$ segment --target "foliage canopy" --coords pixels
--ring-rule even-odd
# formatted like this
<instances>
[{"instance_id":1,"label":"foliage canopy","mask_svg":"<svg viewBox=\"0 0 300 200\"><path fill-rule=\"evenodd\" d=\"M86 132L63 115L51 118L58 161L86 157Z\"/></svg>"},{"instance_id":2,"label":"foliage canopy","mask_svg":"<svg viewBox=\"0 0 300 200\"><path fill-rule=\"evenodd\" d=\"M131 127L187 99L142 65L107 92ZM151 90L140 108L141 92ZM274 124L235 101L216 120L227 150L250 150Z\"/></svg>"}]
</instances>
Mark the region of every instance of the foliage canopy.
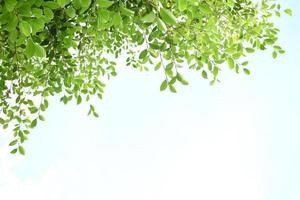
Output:
<instances>
[{"instance_id":1,"label":"foliage canopy","mask_svg":"<svg viewBox=\"0 0 300 200\"><path fill-rule=\"evenodd\" d=\"M25 153L22 143L27 139L30 129L35 127L39 121L44 121L43 113L48 107L48 96L61 95L61 100L65 105L74 98L78 105L83 101L89 101L92 96L102 97L106 81L112 76L117 76L117 60L121 57L126 59L126 65L144 71L149 70L149 66L164 73L165 77L160 86L161 91L168 89L172 92L176 92L175 84L188 84L181 73L181 67L186 66L192 70L199 71L204 79L208 79L212 85L218 80L218 75L222 68L226 66L238 73L242 71L249 75L248 61L241 61L248 53L252 53L256 50L264 50L268 45L274 49L273 54L274 59L280 53L284 53L281 47L276 44L279 31L270 20L273 15L281 16L281 6L273 0L252 1L248 0L72 0L26 0L22 1L12 0L0 0L0 121L4 129L11 125L13 136L12 141L9 145L13 148L11 153ZM90 105L89 114L99 117L93 105ZM291 15L291 10L285 9L286 14Z\"/></svg>"}]
</instances>

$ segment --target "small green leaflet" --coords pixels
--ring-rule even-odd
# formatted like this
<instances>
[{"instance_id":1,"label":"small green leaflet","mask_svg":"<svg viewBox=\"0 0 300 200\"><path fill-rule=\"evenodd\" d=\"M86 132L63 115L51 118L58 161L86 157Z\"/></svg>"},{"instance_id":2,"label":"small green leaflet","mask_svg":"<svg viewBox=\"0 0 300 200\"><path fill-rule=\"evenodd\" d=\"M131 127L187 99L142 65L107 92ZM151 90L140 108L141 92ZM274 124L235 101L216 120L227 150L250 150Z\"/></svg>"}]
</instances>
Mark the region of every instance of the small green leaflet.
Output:
<instances>
[{"instance_id":1,"label":"small green leaflet","mask_svg":"<svg viewBox=\"0 0 300 200\"><path fill-rule=\"evenodd\" d=\"M29 40L26 47L25 51L25 55L29 58L34 57L32 56L41 57L45 57L46 55L45 49L41 46L39 44L35 43L31 40Z\"/></svg>"},{"instance_id":2,"label":"small green leaflet","mask_svg":"<svg viewBox=\"0 0 300 200\"><path fill-rule=\"evenodd\" d=\"M142 59L146 57L148 53L147 49L146 49L142 51L139 56L139 59Z\"/></svg>"},{"instance_id":3,"label":"small green leaflet","mask_svg":"<svg viewBox=\"0 0 300 200\"><path fill-rule=\"evenodd\" d=\"M49 21L53 19L54 15L53 11L49 8L45 7L44 10L44 16L46 17L47 21Z\"/></svg>"},{"instance_id":4,"label":"small green leaflet","mask_svg":"<svg viewBox=\"0 0 300 200\"><path fill-rule=\"evenodd\" d=\"M208 77L207 72L203 70L202 73L202 77L205 79L209 78Z\"/></svg>"},{"instance_id":5,"label":"small green leaflet","mask_svg":"<svg viewBox=\"0 0 300 200\"><path fill-rule=\"evenodd\" d=\"M77 105L78 105L82 102L82 98L81 95L78 95L77 100Z\"/></svg>"},{"instance_id":6,"label":"small green leaflet","mask_svg":"<svg viewBox=\"0 0 300 200\"><path fill-rule=\"evenodd\" d=\"M246 48L246 51L249 53L254 53L256 51L252 48Z\"/></svg>"},{"instance_id":7,"label":"small green leaflet","mask_svg":"<svg viewBox=\"0 0 300 200\"><path fill-rule=\"evenodd\" d=\"M97 0L97 2L99 6L99 7L103 8L107 8L113 5L115 3L113 1L105 0Z\"/></svg>"},{"instance_id":8,"label":"small green leaflet","mask_svg":"<svg viewBox=\"0 0 300 200\"><path fill-rule=\"evenodd\" d=\"M81 8L85 9L89 7L91 3L91 0L75 0L79 2L77 2L81 7Z\"/></svg>"},{"instance_id":9,"label":"small green leaflet","mask_svg":"<svg viewBox=\"0 0 300 200\"><path fill-rule=\"evenodd\" d=\"M21 146L20 145L18 149L20 151L18 152L22 155L25 155L25 149Z\"/></svg>"},{"instance_id":10,"label":"small green leaflet","mask_svg":"<svg viewBox=\"0 0 300 200\"><path fill-rule=\"evenodd\" d=\"M39 115L39 119L42 121L45 121L45 117L43 115Z\"/></svg>"},{"instance_id":11,"label":"small green leaflet","mask_svg":"<svg viewBox=\"0 0 300 200\"><path fill-rule=\"evenodd\" d=\"M10 142L9 145L9 146L13 146L18 143L16 142L19 140L14 140Z\"/></svg>"},{"instance_id":12,"label":"small green leaflet","mask_svg":"<svg viewBox=\"0 0 300 200\"><path fill-rule=\"evenodd\" d=\"M35 52L35 46L32 40L29 40L27 43L25 51L25 55L29 58L33 57Z\"/></svg>"},{"instance_id":13,"label":"small green leaflet","mask_svg":"<svg viewBox=\"0 0 300 200\"><path fill-rule=\"evenodd\" d=\"M122 25L122 18L119 12L118 12L114 14L112 19L112 23L114 26L118 26Z\"/></svg>"},{"instance_id":14,"label":"small green leaflet","mask_svg":"<svg viewBox=\"0 0 300 200\"><path fill-rule=\"evenodd\" d=\"M243 69L243 70L246 75L250 75L250 70L246 68Z\"/></svg>"},{"instance_id":15,"label":"small green leaflet","mask_svg":"<svg viewBox=\"0 0 300 200\"><path fill-rule=\"evenodd\" d=\"M229 66L230 69L234 69L234 64L235 64L233 59L230 57L227 59L227 62Z\"/></svg>"},{"instance_id":16,"label":"small green leaflet","mask_svg":"<svg viewBox=\"0 0 300 200\"><path fill-rule=\"evenodd\" d=\"M285 9L284 11L287 15L292 16L293 14L292 15L292 10L290 9Z\"/></svg>"},{"instance_id":17,"label":"small green leaflet","mask_svg":"<svg viewBox=\"0 0 300 200\"><path fill-rule=\"evenodd\" d=\"M165 23L159 18L158 17L156 18L157 26L159 29L160 30L163 32L166 32L167 31L167 27Z\"/></svg>"},{"instance_id":18,"label":"small green leaflet","mask_svg":"<svg viewBox=\"0 0 300 200\"><path fill-rule=\"evenodd\" d=\"M272 54L272 56L274 59L277 58L277 54L278 55L276 51L273 51Z\"/></svg>"},{"instance_id":19,"label":"small green leaflet","mask_svg":"<svg viewBox=\"0 0 300 200\"><path fill-rule=\"evenodd\" d=\"M72 18L76 16L76 12L74 8L73 7L69 7L69 8L65 10L66 14L70 17Z\"/></svg>"},{"instance_id":20,"label":"small green leaflet","mask_svg":"<svg viewBox=\"0 0 300 200\"><path fill-rule=\"evenodd\" d=\"M169 88L172 93L176 93L177 92L175 87L173 87L175 86L171 84L170 83Z\"/></svg>"},{"instance_id":21,"label":"small green leaflet","mask_svg":"<svg viewBox=\"0 0 300 200\"><path fill-rule=\"evenodd\" d=\"M249 62L247 61L246 61L242 63L243 66L247 66Z\"/></svg>"},{"instance_id":22,"label":"small green leaflet","mask_svg":"<svg viewBox=\"0 0 300 200\"><path fill-rule=\"evenodd\" d=\"M130 16L129 17L134 15L134 11L133 11L122 6L120 8L121 13L126 16Z\"/></svg>"},{"instance_id":23,"label":"small green leaflet","mask_svg":"<svg viewBox=\"0 0 300 200\"><path fill-rule=\"evenodd\" d=\"M168 24L172 25L176 25L177 24L177 20L176 18L170 10L163 8L161 8L160 11L160 15L163 21L167 23Z\"/></svg>"},{"instance_id":24,"label":"small green leaflet","mask_svg":"<svg viewBox=\"0 0 300 200\"><path fill-rule=\"evenodd\" d=\"M99 118L99 114L97 112L93 112L93 116L97 118Z\"/></svg>"},{"instance_id":25,"label":"small green leaflet","mask_svg":"<svg viewBox=\"0 0 300 200\"><path fill-rule=\"evenodd\" d=\"M17 3L17 1L15 0L5 0L5 6L8 12L9 10L9 12L13 11Z\"/></svg>"},{"instance_id":26,"label":"small green leaflet","mask_svg":"<svg viewBox=\"0 0 300 200\"><path fill-rule=\"evenodd\" d=\"M181 12L187 9L187 6L188 0L177 0L177 3L179 11L181 11Z\"/></svg>"},{"instance_id":27,"label":"small green leaflet","mask_svg":"<svg viewBox=\"0 0 300 200\"><path fill-rule=\"evenodd\" d=\"M168 84L167 80L164 80L161 85L160 87L160 91L162 91L166 90L167 86L168 88Z\"/></svg>"},{"instance_id":28,"label":"small green leaflet","mask_svg":"<svg viewBox=\"0 0 300 200\"><path fill-rule=\"evenodd\" d=\"M154 13L152 12L151 12L147 14L141 18L141 22L142 21L146 23L150 23L154 21L156 17Z\"/></svg>"},{"instance_id":29,"label":"small green leaflet","mask_svg":"<svg viewBox=\"0 0 300 200\"><path fill-rule=\"evenodd\" d=\"M28 108L31 114L38 112L38 108L36 107L32 107Z\"/></svg>"},{"instance_id":30,"label":"small green leaflet","mask_svg":"<svg viewBox=\"0 0 300 200\"><path fill-rule=\"evenodd\" d=\"M32 30L31 25L26 21L22 20L19 24L19 28L22 34L26 35L24 36L29 36L31 34Z\"/></svg>"},{"instance_id":31,"label":"small green leaflet","mask_svg":"<svg viewBox=\"0 0 300 200\"><path fill-rule=\"evenodd\" d=\"M200 4L199 7L200 11L204 14L210 14L212 12L208 4L204 2Z\"/></svg>"},{"instance_id":32,"label":"small green leaflet","mask_svg":"<svg viewBox=\"0 0 300 200\"><path fill-rule=\"evenodd\" d=\"M177 73L176 77L179 82L180 82L184 85L188 85L189 83L188 82L181 74Z\"/></svg>"},{"instance_id":33,"label":"small green leaflet","mask_svg":"<svg viewBox=\"0 0 300 200\"><path fill-rule=\"evenodd\" d=\"M156 65L154 70L156 71L160 69L162 64L160 63L162 62L158 62Z\"/></svg>"},{"instance_id":34,"label":"small green leaflet","mask_svg":"<svg viewBox=\"0 0 300 200\"><path fill-rule=\"evenodd\" d=\"M43 4L43 6L45 6L49 8L54 10L55 9L59 8L59 7L58 3L57 3L53 1L44 1ZM81 0L83 2L87 0Z\"/></svg>"},{"instance_id":35,"label":"small green leaflet","mask_svg":"<svg viewBox=\"0 0 300 200\"><path fill-rule=\"evenodd\" d=\"M57 0L57 4L61 7L63 7L67 4L68 0Z\"/></svg>"},{"instance_id":36,"label":"small green leaflet","mask_svg":"<svg viewBox=\"0 0 300 200\"><path fill-rule=\"evenodd\" d=\"M36 20L32 20L31 23L32 32L33 34L39 31L42 31L44 28L45 24L43 20L41 19L34 19Z\"/></svg>"},{"instance_id":37,"label":"small green leaflet","mask_svg":"<svg viewBox=\"0 0 300 200\"><path fill-rule=\"evenodd\" d=\"M37 119L35 119L31 122L30 127L31 128L32 128L36 127L37 123Z\"/></svg>"},{"instance_id":38,"label":"small green leaflet","mask_svg":"<svg viewBox=\"0 0 300 200\"><path fill-rule=\"evenodd\" d=\"M18 151L18 149L14 149L9 153L14 154Z\"/></svg>"},{"instance_id":39,"label":"small green leaflet","mask_svg":"<svg viewBox=\"0 0 300 200\"><path fill-rule=\"evenodd\" d=\"M227 5L231 8L233 8L235 3L235 0L228 0L227 3Z\"/></svg>"},{"instance_id":40,"label":"small green leaflet","mask_svg":"<svg viewBox=\"0 0 300 200\"><path fill-rule=\"evenodd\" d=\"M35 43L35 56L40 57L45 57L46 55L45 49L41 46L39 44Z\"/></svg>"},{"instance_id":41,"label":"small green leaflet","mask_svg":"<svg viewBox=\"0 0 300 200\"><path fill-rule=\"evenodd\" d=\"M7 30L10 31L14 31L16 28L18 24L18 20L17 16L14 15L8 23L7 26Z\"/></svg>"}]
</instances>

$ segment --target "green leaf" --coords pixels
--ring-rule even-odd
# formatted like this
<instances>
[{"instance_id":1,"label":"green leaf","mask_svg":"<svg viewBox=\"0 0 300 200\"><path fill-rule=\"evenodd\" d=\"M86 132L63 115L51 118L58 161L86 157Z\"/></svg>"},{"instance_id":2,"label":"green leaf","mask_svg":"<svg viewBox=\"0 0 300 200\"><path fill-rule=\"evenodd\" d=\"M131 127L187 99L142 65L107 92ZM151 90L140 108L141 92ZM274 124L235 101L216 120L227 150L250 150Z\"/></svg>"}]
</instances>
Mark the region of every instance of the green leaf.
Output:
<instances>
[{"instance_id":1,"label":"green leaf","mask_svg":"<svg viewBox=\"0 0 300 200\"><path fill-rule=\"evenodd\" d=\"M181 11L181 12L187 9L187 6L188 0L177 0L177 3L179 11Z\"/></svg>"},{"instance_id":2,"label":"green leaf","mask_svg":"<svg viewBox=\"0 0 300 200\"><path fill-rule=\"evenodd\" d=\"M284 11L287 15L292 16L293 14L291 9L285 9Z\"/></svg>"},{"instance_id":3,"label":"green leaf","mask_svg":"<svg viewBox=\"0 0 300 200\"><path fill-rule=\"evenodd\" d=\"M18 147L19 152L21 155L25 155L25 149L21 146Z\"/></svg>"},{"instance_id":4,"label":"green leaf","mask_svg":"<svg viewBox=\"0 0 300 200\"><path fill-rule=\"evenodd\" d=\"M45 117L43 115L39 115L39 119L42 121L45 121Z\"/></svg>"},{"instance_id":5,"label":"green leaf","mask_svg":"<svg viewBox=\"0 0 300 200\"><path fill-rule=\"evenodd\" d=\"M161 62L158 62L156 65L154 70L156 71L160 69L162 65Z\"/></svg>"},{"instance_id":6,"label":"green leaf","mask_svg":"<svg viewBox=\"0 0 300 200\"><path fill-rule=\"evenodd\" d=\"M169 88L172 93L176 93L177 92L175 87L173 87L175 86L171 84L170 83Z\"/></svg>"},{"instance_id":7,"label":"green leaf","mask_svg":"<svg viewBox=\"0 0 300 200\"><path fill-rule=\"evenodd\" d=\"M231 8L233 8L235 3L235 0L227 0L227 5Z\"/></svg>"},{"instance_id":8,"label":"green leaf","mask_svg":"<svg viewBox=\"0 0 300 200\"><path fill-rule=\"evenodd\" d=\"M207 72L203 70L202 73L202 77L205 79L209 78L208 77Z\"/></svg>"},{"instance_id":9,"label":"green leaf","mask_svg":"<svg viewBox=\"0 0 300 200\"><path fill-rule=\"evenodd\" d=\"M57 4L61 7L64 7L68 2L68 0L57 0Z\"/></svg>"},{"instance_id":10,"label":"green leaf","mask_svg":"<svg viewBox=\"0 0 300 200\"><path fill-rule=\"evenodd\" d=\"M167 80L164 80L161 85L160 87L160 91L162 91L166 90L167 86L168 88L168 84Z\"/></svg>"},{"instance_id":11,"label":"green leaf","mask_svg":"<svg viewBox=\"0 0 300 200\"><path fill-rule=\"evenodd\" d=\"M272 56L274 59L277 58L277 54L278 55L276 51L273 51L272 54Z\"/></svg>"},{"instance_id":12,"label":"green leaf","mask_svg":"<svg viewBox=\"0 0 300 200\"><path fill-rule=\"evenodd\" d=\"M39 44L35 43L30 39L27 44L25 51L25 55L29 58L34 57L32 56L41 57L45 57L46 55L45 49L41 46Z\"/></svg>"},{"instance_id":13,"label":"green leaf","mask_svg":"<svg viewBox=\"0 0 300 200\"><path fill-rule=\"evenodd\" d=\"M247 61L244 62L240 65L247 66L249 62Z\"/></svg>"},{"instance_id":14,"label":"green leaf","mask_svg":"<svg viewBox=\"0 0 300 200\"><path fill-rule=\"evenodd\" d=\"M67 8L65 12L66 12L67 15L71 18L75 17L76 15L76 10L72 7L68 7L70 8Z\"/></svg>"},{"instance_id":15,"label":"green leaf","mask_svg":"<svg viewBox=\"0 0 300 200\"><path fill-rule=\"evenodd\" d=\"M121 16L119 12L118 12L114 14L112 19L112 23L114 26L118 26L122 25L122 21L123 21Z\"/></svg>"},{"instance_id":16,"label":"green leaf","mask_svg":"<svg viewBox=\"0 0 300 200\"><path fill-rule=\"evenodd\" d=\"M41 19L35 19L31 21L32 33L35 34L37 32L39 32L43 30L45 25L44 21Z\"/></svg>"},{"instance_id":17,"label":"green leaf","mask_svg":"<svg viewBox=\"0 0 300 200\"><path fill-rule=\"evenodd\" d=\"M9 125L7 124L3 124L3 129L7 129Z\"/></svg>"},{"instance_id":18,"label":"green leaf","mask_svg":"<svg viewBox=\"0 0 300 200\"><path fill-rule=\"evenodd\" d=\"M228 59L227 57L227 62L230 69L234 69L235 62L234 61L230 56Z\"/></svg>"},{"instance_id":19,"label":"green leaf","mask_svg":"<svg viewBox=\"0 0 300 200\"><path fill-rule=\"evenodd\" d=\"M200 2L199 9L203 14L207 15L211 13L212 12L208 4L204 1L205 2L201 3Z\"/></svg>"},{"instance_id":20,"label":"green leaf","mask_svg":"<svg viewBox=\"0 0 300 200\"><path fill-rule=\"evenodd\" d=\"M176 25L177 24L177 20L176 18L170 10L163 8L161 8L160 11L160 15L163 21L167 23L168 24L172 25Z\"/></svg>"},{"instance_id":21,"label":"green leaf","mask_svg":"<svg viewBox=\"0 0 300 200\"><path fill-rule=\"evenodd\" d=\"M105 0L97 0L97 2L99 6L99 7L103 8L107 8L113 5L115 3L113 1Z\"/></svg>"},{"instance_id":22,"label":"green leaf","mask_svg":"<svg viewBox=\"0 0 300 200\"><path fill-rule=\"evenodd\" d=\"M99 118L99 114L97 112L93 112L94 117Z\"/></svg>"},{"instance_id":23,"label":"green leaf","mask_svg":"<svg viewBox=\"0 0 300 200\"><path fill-rule=\"evenodd\" d=\"M9 146L15 146L13 145L17 144L18 140L17 139L12 141L9 143Z\"/></svg>"},{"instance_id":24,"label":"green leaf","mask_svg":"<svg viewBox=\"0 0 300 200\"><path fill-rule=\"evenodd\" d=\"M81 7L85 9L84 10L88 8L90 6L91 2L91 0L80 0Z\"/></svg>"},{"instance_id":25,"label":"green leaf","mask_svg":"<svg viewBox=\"0 0 300 200\"><path fill-rule=\"evenodd\" d=\"M25 55L29 58L33 57L35 53L35 45L32 40L29 40L27 43L25 51Z\"/></svg>"},{"instance_id":26,"label":"green leaf","mask_svg":"<svg viewBox=\"0 0 300 200\"><path fill-rule=\"evenodd\" d=\"M151 11L151 12L147 14L141 18L141 21L146 23L150 23L154 22L156 17L153 11Z\"/></svg>"},{"instance_id":27,"label":"green leaf","mask_svg":"<svg viewBox=\"0 0 300 200\"><path fill-rule=\"evenodd\" d=\"M17 16L13 15L12 17L8 22L8 23L6 27L8 31L14 31L16 28L18 24L18 20Z\"/></svg>"},{"instance_id":28,"label":"green leaf","mask_svg":"<svg viewBox=\"0 0 300 200\"><path fill-rule=\"evenodd\" d=\"M38 108L36 107L32 107L28 108L31 114L38 112Z\"/></svg>"},{"instance_id":29,"label":"green leaf","mask_svg":"<svg viewBox=\"0 0 300 200\"><path fill-rule=\"evenodd\" d=\"M243 69L243 70L246 75L250 75L250 70L246 68Z\"/></svg>"},{"instance_id":30,"label":"green leaf","mask_svg":"<svg viewBox=\"0 0 300 200\"><path fill-rule=\"evenodd\" d=\"M21 4L17 5L18 9L18 15L19 19L21 17L31 17L32 15L32 11L29 3L23 3L25 4Z\"/></svg>"},{"instance_id":31,"label":"green leaf","mask_svg":"<svg viewBox=\"0 0 300 200\"><path fill-rule=\"evenodd\" d=\"M249 53L254 53L256 51L252 48L246 48L246 51Z\"/></svg>"},{"instance_id":32,"label":"green leaf","mask_svg":"<svg viewBox=\"0 0 300 200\"><path fill-rule=\"evenodd\" d=\"M44 6L49 8L53 10L59 8L60 7L58 3L53 1L44 1L43 4ZM81 1L85 1L87 0L83 0Z\"/></svg>"},{"instance_id":33,"label":"green leaf","mask_svg":"<svg viewBox=\"0 0 300 200\"><path fill-rule=\"evenodd\" d=\"M163 32L166 32L167 31L167 27L165 23L159 18L156 18L157 25L159 29Z\"/></svg>"},{"instance_id":34,"label":"green leaf","mask_svg":"<svg viewBox=\"0 0 300 200\"><path fill-rule=\"evenodd\" d=\"M184 85L188 85L189 83L188 82L181 74L177 73L176 77L179 82L180 82Z\"/></svg>"},{"instance_id":35,"label":"green leaf","mask_svg":"<svg viewBox=\"0 0 300 200\"><path fill-rule=\"evenodd\" d=\"M129 17L134 15L134 11L133 11L122 6L120 8L121 13L126 16L130 16Z\"/></svg>"},{"instance_id":36,"label":"green leaf","mask_svg":"<svg viewBox=\"0 0 300 200\"><path fill-rule=\"evenodd\" d=\"M31 128L32 128L36 127L37 123L37 119L35 119L31 122L30 127Z\"/></svg>"},{"instance_id":37,"label":"green leaf","mask_svg":"<svg viewBox=\"0 0 300 200\"><path fill-rule=\"evenodd\" d=\"M19 150L17 149L18 148L14 149L9 153L14 154Z\"/></svg>"},{"instance_id":38,"label":"green leaf","mask_svg":"<svg viewBox=\"0 0 300 200\"><path fill-rule=\"evenodd\" d=\"M37 43L33 44L35 45L34 49L35 48L34 52L35 51L34 55L37 57L46 57L46 53L44 48L38 44Z\"/></svg>"},{"instance_id":39,"label":"green leaf","mask_svg":"<svg viewBox=\"0 0 300 200\"><path fill-rule=\"evenodd\" d=\"M172 84L172 85L176 82L177 78L175 77L174 77L169 81L169 85Z\"/></svg>"},{"instance_id":40,"label":"green leaf","mask_svg":"<svg viewBox=\"0 0 300 200\"><path fill-rule=\"evenodd\" d=\"M218 67L214 67L213 72L214 77L216 78L218 76L220 69Z\"/></svg>"},{"instance_id":41,"label":"green leaf","mask_svg":"<svg viewBox=\"0 0 300 200\"><path fill-rule=\"evenodd\" d=\"M22 33L26 36L29 36L31 34L32 30L31 25L26 21L22 20L19 24L19 28L21 32Z\"/></svg>"},{"instance_id":42,"label":"green leaf","mask_svg":"<svg viewBox=\"0 0 300 200\"><path fill-rule=\"evenodd\" d=\"M82 102L82 98L81 95L78 95L77 100L77 105L78 105Z\"/></svg>"},{"instance_id":43,"label":"green leaf","mask_svg":"<svg viewBox=\"0 0 300 200\"><path fill-rule=\"evenodd\" d=\"M147 56L148 52L148 50L146 49L142 51L139 56L139 59L143 59Z\"/></svg>"},{"instance_id":44,"label":"green leaf","mask_svg":"<svg viewBox=\"0 0 300 200\"><path fill-rule=\"evenodd\" d=\"M53 11L49 8L45 7L44 10L44 15L46 19L48 22L52 20L54 16L54 15Z\"/></svg>"},{"instance_id":45,"label":"green leaf","mask_svg":"<svg viewBox=\"0 0 300 200\"><path fill-rule=\"evenodd\" d=\"M5 4L5 8L8 9L6 10L10 12L14 10L15 6L17 5L17 1L15 0L4 0Z\"/></svg>"}]
</instances>

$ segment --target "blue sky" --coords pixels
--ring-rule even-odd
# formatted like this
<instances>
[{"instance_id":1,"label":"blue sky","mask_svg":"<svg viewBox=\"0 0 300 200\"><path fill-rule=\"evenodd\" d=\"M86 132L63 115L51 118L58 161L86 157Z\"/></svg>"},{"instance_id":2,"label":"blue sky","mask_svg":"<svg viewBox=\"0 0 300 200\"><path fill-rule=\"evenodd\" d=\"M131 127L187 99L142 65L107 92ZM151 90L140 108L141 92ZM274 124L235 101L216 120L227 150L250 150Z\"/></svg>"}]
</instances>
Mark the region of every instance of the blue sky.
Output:
<instances>
[{"instance_id":1,"label":"blue sky","mask_svg":"<svg viewBox=\"0 0 300 200\"><path fill-rule=\"evenodd\" d=\"M286 7L292 7L295 15L291 18L285 16L275 21L280 28L280 44L288 52L274 61L269 52L259 52L251 56L251 76L237 75L225 69L222 75L222 83L212 87L196 72L186 72L191 84L187 87L180 87L177 94L163 93L159 92L159 86L164 76L160 73L141 73L121 66L117 77L111 80L107 86L104 100L96 103L101 116L98 120L87 117L87 106L61 105L55 98L51 102L50 107L46 114L46 121L33 130L29 140L26 144L27 155L23 157L9 155L7 145L9 133L2 134L0 142L0 199L63 200L97 199L114 200L182 199L229 200L280 200L284 199L295 200L300 199L300 108L299 103L300 67L298 59L300 51L300 1L279 1Z\"/></svg>"}]
</instances>

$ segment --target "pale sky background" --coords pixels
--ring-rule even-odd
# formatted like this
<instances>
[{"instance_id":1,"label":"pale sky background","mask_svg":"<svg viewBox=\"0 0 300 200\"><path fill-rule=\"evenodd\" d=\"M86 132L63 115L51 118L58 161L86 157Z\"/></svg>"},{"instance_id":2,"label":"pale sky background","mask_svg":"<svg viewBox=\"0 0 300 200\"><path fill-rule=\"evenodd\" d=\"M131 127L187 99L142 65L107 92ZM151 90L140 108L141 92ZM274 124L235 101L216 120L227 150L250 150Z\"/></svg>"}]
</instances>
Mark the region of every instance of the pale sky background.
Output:
<instances>
[{"instance_id":1,"label":"pale sky background","mask_svg":"<svg viewBox=\"0 0 300 200\"><path fill-rule=\"evenodd\" d=\"M281 30L280 43L287 52L274 61L269 52L259 52L250 57L252 76L238 75L226 70L221 74L222 83L212 87L196 72L187 72L190 85L186 87L179 87L178 94L164 93L159 92L159 87L163 77L163 73L142 73L120 66L119 75L108 83L103 101L96 103L101 116L98 120L86 116L88 106L63 105L53 100L46 114L46 122L41 123L32 132L25 146L27 153L26 157L10 155L7 145L10 138L9 133L0 133L0 199L11 200L100 200L183 200L300 200L300 77L300 2L294 0L282 1L283 6L294 8L294 17L285 17L275 20Z\"/></svg>"}]
</instances>

